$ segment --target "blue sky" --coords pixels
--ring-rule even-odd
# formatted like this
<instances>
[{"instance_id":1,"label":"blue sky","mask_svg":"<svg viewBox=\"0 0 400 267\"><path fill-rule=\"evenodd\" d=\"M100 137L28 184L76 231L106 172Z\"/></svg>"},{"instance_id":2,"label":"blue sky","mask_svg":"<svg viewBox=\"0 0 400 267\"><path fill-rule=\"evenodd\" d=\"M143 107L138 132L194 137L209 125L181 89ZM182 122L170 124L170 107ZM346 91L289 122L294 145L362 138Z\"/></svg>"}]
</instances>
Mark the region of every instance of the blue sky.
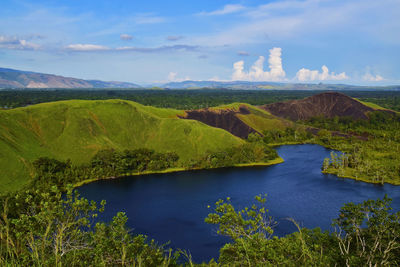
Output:
<instances>
[{"instance_id":1,"label":"blue sky","mask_svg":"<svg viewBox=\"0 0 400 267\"><path fill-rule=\"evenodd\" d=\"M2 0L0 11L0 66L88 79L115 80L146 84L186 80L233 80L363 84L400 84L400 0L332 0L234 1L214 0L192 1L128 1L38 0L34 1L18 0Z\"/></svg>"}]
</instances>

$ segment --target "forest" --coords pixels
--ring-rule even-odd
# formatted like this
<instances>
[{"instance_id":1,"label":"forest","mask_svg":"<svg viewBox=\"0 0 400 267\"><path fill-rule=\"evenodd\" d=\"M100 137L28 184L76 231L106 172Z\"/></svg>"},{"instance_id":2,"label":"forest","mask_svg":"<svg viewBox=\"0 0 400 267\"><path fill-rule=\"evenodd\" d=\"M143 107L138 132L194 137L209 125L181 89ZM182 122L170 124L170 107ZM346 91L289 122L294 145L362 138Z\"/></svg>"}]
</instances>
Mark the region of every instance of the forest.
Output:
<instances>
[{"instance_id":1,"label":"forest","mask_svg":"<svg viewBox=\"0 0 400 267\"><path fill-rule=\"evenodd\" d=\"M172 108L184 110L211 107L237 102L255 105L262 105L271 103L304 98L323 91L305 90L249 90L209 89L177 90L167 89L163 90L159 89L151 90L147 89L127 90L116 89L110 90L93 90L67 89L41 90L0 90L0 107L5 109L19 107L47 102L75 99L92 100L117 99L131 100L145 105L149 105L164 108ZM400 91L357 91L345 90L346 95L357 98L364 101L374 103L386 108L400 111Z\"/></svg>"},{"instance_id":2,"label":"forest","mask_svg":"<svg viewBox=\"0 0 400 267\"><path fill-rule=\"evenodd\" d=\"M48 190L53 185L60 189L65 189L68 184L79 184L100 179L112 178L150 173L166 170L175 171L216 168L231 167L239 164L267 162L277 158L278 156L275 150L261 142L250 142L242 145L224 150L209 152L197 158L178 163L179 157L177 153L173 152L160 153L150 149L143 148L132 150L117 151L113 149L107 149L98 151L93 157L88 164L74 165L70 160L64 161L57 160L53 158L41 157L33 161L33 165L35 170L35 175L28 188L32 187L39 188L43 191Z\"/></svg>"}]
</instances>

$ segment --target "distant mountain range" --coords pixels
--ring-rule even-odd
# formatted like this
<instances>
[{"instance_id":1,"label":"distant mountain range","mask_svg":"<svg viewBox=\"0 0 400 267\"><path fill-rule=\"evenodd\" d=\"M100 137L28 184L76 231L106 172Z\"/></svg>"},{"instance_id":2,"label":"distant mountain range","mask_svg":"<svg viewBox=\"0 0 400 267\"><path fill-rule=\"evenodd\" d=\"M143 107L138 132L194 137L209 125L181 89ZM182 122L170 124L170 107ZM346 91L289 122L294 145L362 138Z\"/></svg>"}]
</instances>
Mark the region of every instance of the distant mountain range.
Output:
<instances>
[{"instance_id":1,"label":"distant mountain range","mask_svg":"<svg viewBox=\"0 0 400 267\"><path fill-rule=\"evenodd\" d=\"M114 88L136 89L141 88L149 88L134 83L113 81L87 80L61 76L57 75L23 71L5 68L0 68L0 89L38 88L91 88L95 89ZM241 90L245 89L250 90L255 90L264 89L269 90L273 89L280 90L377 90L400 90L400 85L394 86L358 86L342 84L312 84L290 83L264 82L234 81L183 81L179 82L169 82L156 87L162 89L199 89L203 88L216 89L224 89Z\"/></svg>"},{"instance_id":2,"label":"distant mountain range","mask_svg":"<svg viewBox=\"0 0 400 267\"><path fill-rule=\"evenodd\" d=\"M56 75L24 71L17 70L4 68L0 68L0 88L138 88L142 87L134 83L120 82L116 82L114 81L108 82L97 80L87 80L67 77Z\"/></svg>"},{"instance_id":3,"label":"distant mountain range","mask_svg":"<svg viewBox=\"0 0 400 267\"><path fill-rule=\"evenodd\" d=\"M183 81L181 82L173 82L167 83L162 86L163 88L178 89L192 89L207 88L214 89L218 88L233 89L241 90L239 89L258 90L256 89L296 90L361 90L374 90L378 89L383 90L400 90L400 85L392 86L361 86L342 84L325 84L321 83L317 84L288 83L266 82L231 81L226 82L214 81Z\"/></svg>"}]
</instances>

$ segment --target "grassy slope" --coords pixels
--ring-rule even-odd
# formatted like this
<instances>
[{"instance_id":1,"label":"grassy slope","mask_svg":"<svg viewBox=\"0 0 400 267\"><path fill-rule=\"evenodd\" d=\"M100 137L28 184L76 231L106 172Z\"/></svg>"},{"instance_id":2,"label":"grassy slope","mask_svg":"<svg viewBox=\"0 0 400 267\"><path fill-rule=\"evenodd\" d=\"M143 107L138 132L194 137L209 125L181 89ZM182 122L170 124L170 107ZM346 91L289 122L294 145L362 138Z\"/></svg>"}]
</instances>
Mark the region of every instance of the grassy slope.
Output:
<instances>
[{"instance_id":1,"label":"grassy slope","mask_svg":"<svg viewBox=\"0 0 400 267\"><path fill-rule=\"evenodd\" d=\"M375 110L390 110L388 109L387 109L376 104L375 103L362 101L356 98L352 98L355 100L366 106L367 106Z\"/></svg>"},{"instance_id":2,"label":"grassy slope","mask_svg":"<svg viewBox=\"0 0 400 267\"><path fill-rule=\"evenodd\" d=\"M21 108L0 111L0 192L14 191L27 183L32 172L31 162L41 156L47 156L62 160L71 159L74 164L86 163L98 150L106 148L113 148L121 150L143 147L152 148L160 152L169 151L175 151L180 155L181 161L204 154L207 150L216 150L240 144L243 141L223 130L211 127L197 121L177 119L176 114L181 114L181 111L170 109L162 109L144 106L134 102L118 100L94 101L72 100L47 103Z\"/></svg>"},{"instance_id":3,"label":"grassy slope","mask_svg":"<svg viewBox=\"0 0 400 267\"><path fill-rule=\"evenodd\" d=\"M288 127L293 125L293 123L289 121L275 116L266 111L251 105L246 104L250 111L250 114L239 114L237 115L241 120L254 129L259 132L262 132L266 130L283 130Z\"/></svg>"},{"instance_id":4,"label":"grassy slope","mask_svg":"<svg viewBox=\"0 0 400 267\"><path fill-rule=\"evenodd\" d=\"M286 128L294 125L294 123L290 121L280 118L269 113L269 112L252 105L245 103L231 103L233 104L219 106L214 108L209 109L229 109L238 110L240 106L246 106L250 112L250 114L237 114L236 116L245 123L260 133L265 130L283 130Z\"/></svg>"}]
</instances>

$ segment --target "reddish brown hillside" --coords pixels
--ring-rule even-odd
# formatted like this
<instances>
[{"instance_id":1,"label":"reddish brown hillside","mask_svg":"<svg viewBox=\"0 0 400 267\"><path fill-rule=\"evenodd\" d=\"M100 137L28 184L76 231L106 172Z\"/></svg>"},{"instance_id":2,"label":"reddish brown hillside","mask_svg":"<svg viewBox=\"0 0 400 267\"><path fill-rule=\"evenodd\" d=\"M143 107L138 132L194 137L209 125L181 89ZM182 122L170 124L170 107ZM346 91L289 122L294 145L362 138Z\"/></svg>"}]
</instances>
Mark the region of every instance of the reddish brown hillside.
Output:
<instances>
[{"instance_id":1,"label":"reddish brown hillside","mask_svg":"<svg viewBox=\"0 0 400 267\"><path fill-rule=\"evenodd\" d=\"M308 119L312 117L321 116L332 118L336 116L342 117L347 116L357 119L368 119L367 112L374 110L352 98L340 93L334 92L327 92L319 94L300 100L294 100L286 102L276 103L261 106L261 108L267 110L272 114L279 117L288 118L295 121Z\"/></svg>"},{"instance_id":2,"label":"reddish brown hillside","mask_svg":"<svg viewBox=\"0 0 400 267\"><path fill-rule=\"evenodd\" d=\"M250 133L255 133L256 131L250 127L237 117L236 118L236 114L250 114L249 110L245 106L241 106L238 111L233 110L229 109L203 109L186 111L186 115L180 118L197 120L214 127L221 128L228 131L234 135L243 138L247 138Z\"/></svg>"}]
</instances>

